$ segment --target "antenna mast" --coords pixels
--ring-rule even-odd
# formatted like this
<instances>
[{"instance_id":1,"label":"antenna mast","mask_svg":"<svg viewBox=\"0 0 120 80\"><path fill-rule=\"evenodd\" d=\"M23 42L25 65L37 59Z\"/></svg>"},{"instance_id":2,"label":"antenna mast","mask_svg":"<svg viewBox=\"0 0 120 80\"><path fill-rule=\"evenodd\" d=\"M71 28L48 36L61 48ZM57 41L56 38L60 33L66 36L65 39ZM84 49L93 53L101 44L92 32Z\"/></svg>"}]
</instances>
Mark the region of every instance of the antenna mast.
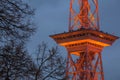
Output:
<instances>
[{"instance_id":1,"label":"antenna mast","mask_svg":"<svg viewBox=\"0 0 120 80\"><path fill-rule=\"evenodd\" d=\"M98 0L71 0L70 3L70 7L69 22L69 31L76 29L80 29L83 28L88 29L99 30L99 22L98 7ZM79 6L76 6L77 5Z\"/></svg>"}]
</instances>

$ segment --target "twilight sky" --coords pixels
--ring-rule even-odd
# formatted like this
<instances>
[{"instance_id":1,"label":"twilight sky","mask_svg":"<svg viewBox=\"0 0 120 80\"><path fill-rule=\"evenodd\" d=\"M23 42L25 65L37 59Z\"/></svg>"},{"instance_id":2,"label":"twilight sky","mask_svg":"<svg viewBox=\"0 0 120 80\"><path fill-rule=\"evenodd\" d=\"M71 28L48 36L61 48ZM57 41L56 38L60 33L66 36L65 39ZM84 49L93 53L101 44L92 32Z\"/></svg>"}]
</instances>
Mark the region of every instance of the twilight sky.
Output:
<instances>
[{"instance_id":1,"label":"twilight sky","mask_svg":"<svg viewBox=\"0 0 120 80\"><path fill-rule=\"evenodd\" d=\"M36 9L35 16L34 18L33 16L34 23L35 21L35 26L38 28L36 33L32 36L30 41L28 44L28 48L31 53L36 50L35 49L35 48L39 42L43 41L48 43L48 45L53 46L57 44L49 37L49 35L57 33L61 33L65 31L68 31L68 22L69 8L69 4L70 0L30 0L28 1L27 1L32 7ZM100 27L102 31L107 32L113 34L117 36L120 36L120 0L98 0L99 2ZM110 47L105 48L102 53L103 62L103 66L105 75L105 80L120 80L120 39L119 39ZM61 49L63 53L67 54L64 48L62 46Z\"/></svg>"}]
</instances>

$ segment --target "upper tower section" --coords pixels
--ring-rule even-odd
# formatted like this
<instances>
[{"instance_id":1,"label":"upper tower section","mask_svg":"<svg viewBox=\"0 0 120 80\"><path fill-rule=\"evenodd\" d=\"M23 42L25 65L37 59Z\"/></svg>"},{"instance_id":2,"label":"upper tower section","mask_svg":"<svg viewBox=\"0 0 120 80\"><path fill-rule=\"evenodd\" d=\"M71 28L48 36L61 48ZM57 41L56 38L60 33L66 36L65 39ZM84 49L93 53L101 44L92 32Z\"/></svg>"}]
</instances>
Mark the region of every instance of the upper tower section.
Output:
<instances>
[{"instance_id":1,"label":"upper tower section","mask_svg":"<svg viewBox=\"0 0 120 80\"><path fill-rule=\"evenodd\" d=\"M83 28L88 29L99 30L99 22L98 7L98 0L71 0L70 3L70 7L69 22L69 31Z\"/></svg>"}]
</instances>

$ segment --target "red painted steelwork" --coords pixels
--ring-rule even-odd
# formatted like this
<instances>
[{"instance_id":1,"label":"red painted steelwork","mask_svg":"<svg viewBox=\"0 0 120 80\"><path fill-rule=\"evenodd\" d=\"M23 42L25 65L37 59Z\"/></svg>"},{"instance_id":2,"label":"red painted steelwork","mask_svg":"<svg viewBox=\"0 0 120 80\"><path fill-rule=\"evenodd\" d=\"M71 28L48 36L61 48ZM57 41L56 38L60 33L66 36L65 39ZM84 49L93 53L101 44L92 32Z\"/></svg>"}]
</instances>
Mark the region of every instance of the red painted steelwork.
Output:
<instances>
[{"instance_id":1,"label":"red painted steelwork","mask_svg":"<svg viewBox=\"0 0 120 80\"><path fill-rule=\"evenodd\" d=\"M85 29L81 29L79 30L74 31L58 34L56 34L49 37L51 37L60 45L65 47L68 52L66 68L66 76L68 79L69 80L104 80L104 74L102 64L102 60L101 53L104 47L111 46L113 42L117 39L119 38L117 37L107 33L105 33L101 31Z\"/></svg>"},{"instance_id":2,"label":"red painted steelwork","mask_svg":"<svg viewBox=\"0 0 120 80\"><path fill-rule=\"evenodd\" d=\"M52 37L56 42L56 43L60 45L65 47L66 48L68 52L66 68L66 76L68 79L66 80L104 80L104 74L102 64L102 60L101 53L104 47L111 46L113 42L117 39L118 39L118 37L110 34L99 31L99 24L98 7L98 0L71 0L70 3L70 7L69 24L69 32L62 33L49 36ZM76 10L77 2L78 3L78 7Z\"/></svg>"},{"instance_id":3,"label":"red painted steelwork","mask_svg":"<svg viewBox=\"0 0 120 80\"><path fill-rule=\"evenodd\" d=\"M99 22L98 7L98 0L71 0L70 3L70 8L69 23L69 31L76 29L82 29L80 28L90 29L99 30ZM76 6L77 4L78 2L78 7ZM74 7L75 4L76 7ZM78 8L77 10L75 9Z\"/></svg>"}]
</instances>

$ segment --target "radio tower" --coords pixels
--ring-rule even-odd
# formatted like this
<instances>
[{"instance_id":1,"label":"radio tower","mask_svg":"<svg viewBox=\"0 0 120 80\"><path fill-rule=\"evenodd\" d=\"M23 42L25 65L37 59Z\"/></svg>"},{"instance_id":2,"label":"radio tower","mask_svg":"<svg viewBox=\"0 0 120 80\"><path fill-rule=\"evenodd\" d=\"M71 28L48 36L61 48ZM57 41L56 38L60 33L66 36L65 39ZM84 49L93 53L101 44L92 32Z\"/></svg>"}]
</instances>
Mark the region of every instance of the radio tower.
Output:
<instances>
[{"instance_id":1,"label":"radio tower","mask_svg":"<svg viewBox=\"0 0 120 80\"><path fill-rule=\"evenodd\" d=\"M104 80L104 75L102 63L102 55L101 53L104 47L111 46L112 44L118 37L104 32L100 31L99 27L99 23L98 6L98 0L71 0L70 3L70 7L69 24L69 31L64 33L56 34L49 36L51 37L60 45L65 47L68 52L67 58L66 69L66 74L67 80Z\"/></svg>"}]
</instances>

